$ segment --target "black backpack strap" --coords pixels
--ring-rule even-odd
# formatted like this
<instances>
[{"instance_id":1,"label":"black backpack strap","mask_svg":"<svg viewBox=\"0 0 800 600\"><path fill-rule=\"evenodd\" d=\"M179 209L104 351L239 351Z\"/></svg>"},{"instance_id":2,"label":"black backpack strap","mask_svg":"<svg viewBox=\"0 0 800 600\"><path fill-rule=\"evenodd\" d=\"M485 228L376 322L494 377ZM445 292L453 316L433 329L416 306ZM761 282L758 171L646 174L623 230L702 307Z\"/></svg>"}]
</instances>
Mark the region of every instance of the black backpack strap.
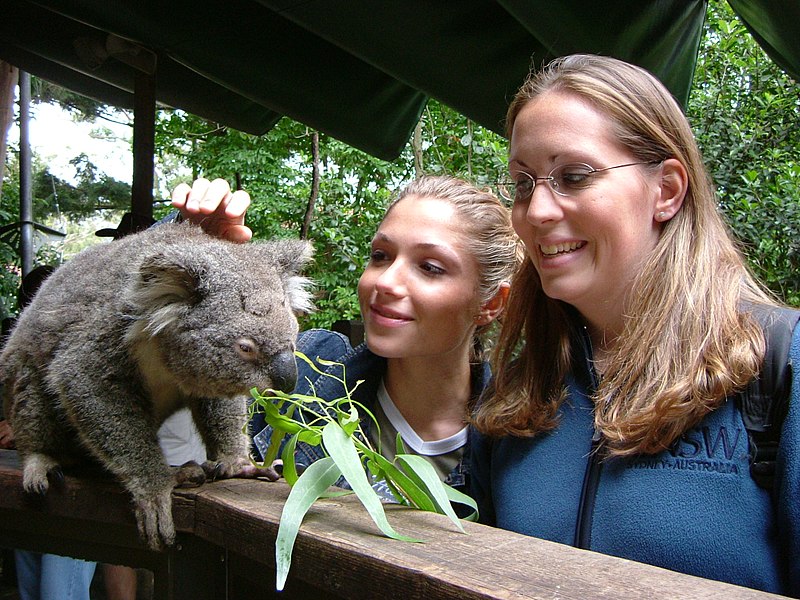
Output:
<instances>
[{"instance_id":1,"label":"black backpack strap","mask_svg":"<svg viewBox=\"0 0 800 600\"><path fill-rule=\"evenodd\" d=\"M800 310L754 305L750 308L751 314L760 324L764 331L766 346L765 356L761 372L739 395L743 421L747 430L750 447L751 475L759 486L772 490L774 481L775 465L782 425L788 411L792 377L792 366L789 360L789 353L794 329L800 318Z\"/></svg>"}]
</instances>

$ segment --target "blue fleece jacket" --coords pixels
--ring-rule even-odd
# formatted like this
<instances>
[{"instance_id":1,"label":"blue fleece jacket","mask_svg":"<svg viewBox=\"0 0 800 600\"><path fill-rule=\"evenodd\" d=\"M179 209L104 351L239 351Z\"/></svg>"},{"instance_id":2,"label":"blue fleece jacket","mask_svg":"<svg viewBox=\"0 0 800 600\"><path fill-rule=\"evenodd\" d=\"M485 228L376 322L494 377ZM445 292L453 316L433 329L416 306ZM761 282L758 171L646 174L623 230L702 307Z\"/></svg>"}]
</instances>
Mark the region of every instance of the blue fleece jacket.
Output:
<instances>
[{"instance_id":1,"label":"blue fleece jacket","mask_svg":"<svg viewBox=\"0 0 800 600\"><path fill-rule=\"evenodd\" d=\"M567 380L568 396L561 409L559 426L552 431L532 438L506 437L492 440L474 432L472 438L472 492L479 505L482 522L517 532L708 578L773 592L800 597L800 357L800 325L794 329L790 357L794 370L789 411L783 426L777 464L775 504L767 490L759 487L750 476L748 439L737 402L730 400L682 436L670 449L659 454L600 461L594 451L593 407L589 397L594 377L586 355Z\"/></svg>"}]
</instances>

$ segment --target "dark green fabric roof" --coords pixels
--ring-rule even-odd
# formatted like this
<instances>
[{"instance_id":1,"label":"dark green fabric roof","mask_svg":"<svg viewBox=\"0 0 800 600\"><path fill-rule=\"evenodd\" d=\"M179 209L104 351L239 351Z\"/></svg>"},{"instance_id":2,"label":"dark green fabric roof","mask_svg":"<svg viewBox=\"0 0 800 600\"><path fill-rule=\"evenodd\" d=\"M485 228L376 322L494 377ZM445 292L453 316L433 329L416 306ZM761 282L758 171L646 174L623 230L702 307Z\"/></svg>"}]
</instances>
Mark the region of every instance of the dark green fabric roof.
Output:
<instances>
[{"instance_id":1,"label":"dark green fabric roof","mask_svg":"<svg viewBox=\"0 0 800 600\"><path fill-rule=\"evenodd\" d=\"M111 104L131 107L135 69L113 56L103 61L85 60L77 50L92 40L102 46L110 33L152 50L157 58L157 101L253 134L265 134L284 114L381 158L394 159L404 147L429 96L451 106L483 126L502 133L506 104L531 67L557 56L578 51L608 54L640 64L657 74L682 102L688 96L707 4L702 0L642 0L632 1L560 0L385 0L227 0L223 1L85 0L0 0L0 58L40 77ZM799 2L784 0L730 0L732 5L771 57L796 79L800 69Z\"/></svg>"}]
</instances>

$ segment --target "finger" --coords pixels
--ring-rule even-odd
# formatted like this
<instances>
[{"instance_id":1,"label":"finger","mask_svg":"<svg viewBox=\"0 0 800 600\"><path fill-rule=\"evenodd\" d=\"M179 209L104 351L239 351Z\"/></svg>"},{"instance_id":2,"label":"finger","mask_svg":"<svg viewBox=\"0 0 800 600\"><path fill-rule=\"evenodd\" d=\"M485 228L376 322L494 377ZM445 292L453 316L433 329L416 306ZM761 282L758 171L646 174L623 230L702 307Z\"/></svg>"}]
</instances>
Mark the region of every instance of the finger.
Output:
<instances>
[{"instance_id":1,"label":"finger","mask_svg":"<svg viewBox=\"0 0 800 600\"><path fill-rule=\"evenodd\" d=\"M220 237L229 241L237 243L244 243L249 241L252 237L252 231L249 227L242 225L230 225L220 232Z\"/></svg>"},{"instance_id":2,"label":"finger","mask_svg":"<svg viewBox=\"0 0 800 600\"><path fill-rule=\"evenodd\" d=\"M225 208L225 217L236 220L241 219L238 224L243 224L244 220L244 216L251 202L249 194L243 190L238 190L231 195Z\"/></svg>"},{"instance_id":3,"label":"finger","mask_svg":"<svg viewBox=\"0 0 800 600\"><path fill-rule=\"evenodd\" d=\"M199 213L200 203L210 185L209 179L199 178L193 182L184 207L184 217Z\"/></svg>"},{"instance_id":4,"label":"finger","mask_svg":"<svg viewBox=\"0 0 800 600\"><path fill-rule=\"evenodd\" d=\"M180 183L173 191L171 196L172 202L172 206L180 210L185 206L188 196L191 191L191 187L185 183Z\"/></svg>"},{"instance_id":5,"label":"finger","mask_svg":"<svg viewBox=\"0 0 800 600\"><path fill-rule=\"evenodd\" d=\"M231 191L228 182L223 179L214 179L207 187L202 197L199 201L199 211L203 214L212 214L220 208L224 210L228 203L231 197Z\"/></svg>"}]
</instances>

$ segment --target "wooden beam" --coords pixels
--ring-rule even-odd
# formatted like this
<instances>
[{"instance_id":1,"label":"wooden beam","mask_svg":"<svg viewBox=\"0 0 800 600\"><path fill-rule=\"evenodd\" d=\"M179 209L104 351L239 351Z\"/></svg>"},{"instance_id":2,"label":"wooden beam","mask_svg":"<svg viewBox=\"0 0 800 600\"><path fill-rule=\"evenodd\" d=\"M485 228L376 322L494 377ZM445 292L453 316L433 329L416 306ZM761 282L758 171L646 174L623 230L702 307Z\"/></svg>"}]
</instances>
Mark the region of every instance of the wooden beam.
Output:
<instances>
[{"instance_id":1,"label":"wooden beam","mask_svg":"<svg viewBox=\"0 0 800 600\"><path fill-rule=\"evenodd\" d=\"M401 542L383 537L355 496L319 501L309 511L296 542L290 574L285 590L278 595L274 590L275 576L274 545L283 505L290 489L285 483L256 480L224 480L173 493L173 510L179 535L177 546L166 552L151 552L138 539L129 500L123 490L108 478L68 475L61 487L51 490L45 498L35 499L22 492L19 465L14 451L0 451L0 545L61 552L90 559L149 568L155 573L155 598L279 598L287 600L306 598L419 599L483 599L602 598L648 600L683 598L767 599L781 596L704 579L472 523L464 523L467 535L458 532L446 517L393 505L387 507L388 518L398 532L424 540L424 544Z\"/></svg>"},{"instance_id":2,"label":"wooden beam","mask_svg":"<svg viewBox=\"0 0 800 600\"><path fill-rule=\"evenodd\" d=\"M135 76L134 121L133 150L132 203L132 214L143 217L133 221L144 223L153 215L154 162L155 144L156 86L156 75L136 70Z\"/></svg>"}]
</instances>

